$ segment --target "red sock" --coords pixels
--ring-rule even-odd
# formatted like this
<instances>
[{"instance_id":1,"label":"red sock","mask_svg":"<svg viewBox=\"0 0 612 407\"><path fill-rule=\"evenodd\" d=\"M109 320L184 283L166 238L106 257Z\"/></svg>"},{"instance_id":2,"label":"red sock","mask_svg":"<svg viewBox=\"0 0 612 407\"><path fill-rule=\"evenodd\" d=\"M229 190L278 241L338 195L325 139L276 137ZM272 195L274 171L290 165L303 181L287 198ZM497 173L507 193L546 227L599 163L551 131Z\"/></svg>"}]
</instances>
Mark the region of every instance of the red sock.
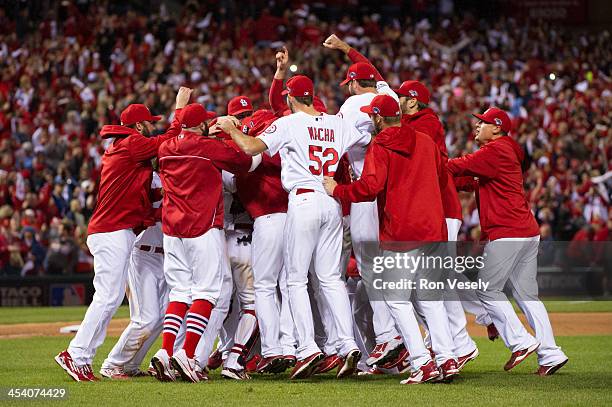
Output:
<instances>
[{"instance_id":1,"label":"red sock","mask_svg":"<svg viewBox=\"0 0 612 407\"><path fill-rule=\"evenodd\" d=\"M166 350L169 356L173 356L173 351L175 340L181 326L186 313L188 309L188 305L181 302L169 302L165 315L163 326L162 341L162 348Z\"/></svg>"},{"instance_id":2,"label":"red sock","mask_svg":"<svg viewBox=\"0 0 612 407\"><path fill-rule=\"evenodd\" d=\"M205 300L194 300L194 301L187 314L186 319L186 334L183 348L189 358L193 358L195 351L197 345L206 328L213 306L211 303Z\"/></svg>"}]
</instances>

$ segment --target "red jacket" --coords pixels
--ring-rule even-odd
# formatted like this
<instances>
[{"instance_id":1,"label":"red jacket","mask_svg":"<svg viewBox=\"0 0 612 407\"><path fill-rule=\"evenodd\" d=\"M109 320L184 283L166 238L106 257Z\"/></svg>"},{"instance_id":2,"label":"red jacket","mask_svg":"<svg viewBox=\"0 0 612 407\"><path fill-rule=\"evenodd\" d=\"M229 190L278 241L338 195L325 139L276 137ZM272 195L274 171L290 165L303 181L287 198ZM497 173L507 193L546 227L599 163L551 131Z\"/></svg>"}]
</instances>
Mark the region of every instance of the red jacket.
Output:
<instances>
[{"instance_id":1,"label":"red jacket","mask_svg":"<svg viewBox=\"0 0 612 407\"><path fill-rule=\"evenodd\" d=\"M350 185L337 185L333 195L341 200L347 199L353 202L373 201L377 197L380 221L380 236L381 246L389 248L400 247L389 242L438 242L447 240L447 232L440 191L440 185L445 185L446 173L440 152L430 137L407 126L387 128L375 136L366 153L364 168L361 178Z\"/></svg>"},{"instance_id":2,"label":"red jacket","mask_svg":"<svg viewBox=\"0 0 612 407\"><path fill-rule=\"evenodd\" d=\"M251 157L230 147L222 141L205 137L195 133L185 131L178 136L162 144L159 149L159 173L164 191L164 197L162 205L162 230L165 235L184 238L189 238L201 236L212 228L223 229L223 203L221 170L236 173L248 171L252 163Z\"/></svg>"},{"instance_id":3,"label":"red jacket","mask_svg":"<svg viewBox=\"0 0 612 407\"><path fill-rule=\"evenodd\" d=\"M163 142L176 136L180 133L180 123L176 118L166 133L155 137L146 137L131 128L117 125L104 125L100 133L103 138L116 138L104 154L102 160L101 176L96 206L88 227L88 234L111 232L119 230L144 227L145 220L151 208L150 191L152 176L152 170L151 159L157 156L158 148Z\"/></svg>"},{"instance_id":4,"label":"red jacket","mask_svg":"<svg viewBox=\"0 0 612 407\"><path fill-rule=\"evenodd\" d=\"M451 174L455 176L470 176L479 178L477 186L479 214L483 240L490 239L531 237L539 235L539 227L528 205L523 186L523 178L521 164L524 154L518 143L508 136L503 136L486 144L474 153L462 157L449 160L447 166Z\"/></svg>"},{"instance_id":5,"label":"red jacket","mask_svg":"<svg viewBox=\"0 0 612 407\"><path fill-rule=\"evenodd\" d=\"M445 139L444 128L438 117L432 109L427 108L411 115L402 115L402 122L411 126L417 131L424 133L430 136L439 149L444 161L448 160L448 154ZM442 192L442 200L446 219L449 218L463 220L462 209L457 190L452 177L447 177L447 183Z\"/></svg>"},{"instance_id":6,"label":"red jacket","mask_svg":"<svg viewBox=\"0 0 612 407\"><path fill-rule=\"evenodd\" d=\"M260 216L276 213L286 213L288 206L288 193L283 189L281 181L281 163L280 154L277 154L271 157L266 154L262 154L262 161L254 171L236 175L236 186L238 195L243 205L251 217L254 219ZM252 116L247 125L249 135L255 137L268 127L276 118L272 111L266 110L258 110ZM231 145L238 149L233 142L227 142Z\"/></svg>"}]
</instances>

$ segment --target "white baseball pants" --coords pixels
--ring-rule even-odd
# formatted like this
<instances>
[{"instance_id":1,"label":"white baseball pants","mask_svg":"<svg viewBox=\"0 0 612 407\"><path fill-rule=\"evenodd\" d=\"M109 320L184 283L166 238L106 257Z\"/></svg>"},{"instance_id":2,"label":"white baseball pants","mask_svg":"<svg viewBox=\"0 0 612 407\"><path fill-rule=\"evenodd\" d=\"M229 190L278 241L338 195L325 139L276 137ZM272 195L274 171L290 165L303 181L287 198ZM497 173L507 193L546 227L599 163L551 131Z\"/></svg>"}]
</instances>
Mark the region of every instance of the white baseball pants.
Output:
<instances>
[{"instance_id":1,"label":"white baseball pants","mask_svg":"<svg viewBox=\"0 0 612 407\"><path fill-rule=\"evenodd\" d=\"M342 218L340 205L336 200L321 192L309 192L297 195L295 189L289 194L289 204L285 229L285 244L284 259L287 270L287 282L289 293L291 312L296 326L298 343L297 358L302 359L320 351L314 340L314 327L307 287L310 262L314 261L314 270L319 282L322 295L329 304L334 304L332 313L339 342L338 355L344 356L357 347L352 334L352 324L351 309L346 288L339 271L342 245Z\"/></svg>"},{"instance_id":2,"label":"white baseball pants","mask_svg":"<svg viewBox=\"0 0 612 407\"><path fill-rule=\"evenodd\" d=\"M87 244L94 258L94 276L93 283L95 290L92 302L88 308L81 324L75 336L69 344L68 351L77 365L91 364L97 349L103 342L106 336L107 327L125 295L130 255L136 237L131 228L117 231L105 233L98 233L87 236Z\"/></svg>"},{"instance_id":3,"label":"white baseball pants","mask_svg":"<svg viewBox=\"0 0 612 407\"><path fill-rule=\"evenodd\" d=\"M128 298L130 310L130 322L102 365L103 368L123 367L126 372L137 371L150 347L162 331L163 320L168 301L169 290L164 277L163 266L164 255L155 250L157 246L144 246L150 251L143 251L139 246L139 239L137 239L132 251L128 273ZM145 233L152 228L159 228L159 226L152 226L141 234Z\"/></svg>"},{"instance_id":4,"label":"white baseball pants","mask_svg":"<svg viewBox=\"0 0 612 407\"><path fill-rule=\"evenodd\" d=\"M379 241L379 225L377 201L369 202L352 203L351 208L350 225L352 244L358 269L367 286L372 286L371 278L373 267L373 258L379 254L378 247L371 243ZM390 311L383 301L375 300L369 302L373 312L372 322L374 331L376 338L376 343L383 343L391 340L399 335Z\"/></svg>"},{"instance_id":5,"label":"white baseball pants","mask_svg":"<svg viewBox=\"0 0 612 407\"><path fill-rule=\"evenodd\" d=\"M479 279L491 283L486 291L477 290L477 294L491 317L501 337L508 348L513 352L524 349L539 341L540 345L537 351L539 364L548 366L560 363L567 358L561 349L556 345L552 328L545 307L538 298L537 271L537 263L538 243L540 239L539 235L534 237L524 238L503 238L487 243L484 254L485 258L484 268L479 271ZM525 314L530 325L536 334L536 339L525 329L503 291L506 285L511 289L514 299Z\"/></svg>"},{"instance_id":6,"label":"white baseball pants","mask_svg":"<svg viewBox=\"0 0 612 407\"><path fill-rule=\"evenodd\" d=\"M164 272L167 282L170 288L169 301L191 304L193 300L202 299L215 305L219 299L224 269L227 268L225 235L222 229L211 229L202 235L194 238L181 238L164 235L163 241L165 253Z\"/></svg>"},{"instance_id":7,"label":"white baseball pants","mask_svg":"<svg viewBox=\"0 0 612 407\"><path fill-rule=\"evenodd\" d=\"M283 354L283 348L281 344L281 311L279 304L277 289L283 268L284 231L286 218L286 213L275 213L258 217L254 220L254 226L252 242L253 247L252 255L255 295L255 306L258 317L261 336L262 357L269 357Z\"/></svg>"}]
</instances>

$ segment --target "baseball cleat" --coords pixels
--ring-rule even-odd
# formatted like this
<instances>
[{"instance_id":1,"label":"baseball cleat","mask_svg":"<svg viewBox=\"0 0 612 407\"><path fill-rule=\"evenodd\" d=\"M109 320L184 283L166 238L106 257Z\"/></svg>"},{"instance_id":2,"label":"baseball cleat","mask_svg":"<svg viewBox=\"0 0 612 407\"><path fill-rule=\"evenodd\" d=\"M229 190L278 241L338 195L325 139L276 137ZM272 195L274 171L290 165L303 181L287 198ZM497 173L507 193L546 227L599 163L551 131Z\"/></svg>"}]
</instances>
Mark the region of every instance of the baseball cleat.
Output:
<instances>
[{"instance_id":1,"label":"baseball cleat","mask_svg":"<svg viewBox=\"0 0 612 407\"><path fill-rule=\"evenodd\" d=\"M493 323L487 325L487 334L490 341L495 341L498 337L499 339L499 333L497 329Z\"/></svg>"},{"instance_id":2,"label":"baseball cleat","mask_svg":"<svg viewBox=\"0 0 612 407\"><path fill-rule=\"evenodd\" d=\"M507 371L511 370L527 358L531 354L541 345L537 342L530 347L512 353L511 357L508 361L504 366L504 370Z\"/></svg>"},{"instance_id":3,"label":"baseball cleat","mask_svg":"<svg viewBox=\"0 0 612 407\"><path fill-rule=\"evenodd\" d=\"M258 364L262 357L258 354L254 354L246 363L245 370L249 373L253 373L257 371L257 368Z\"/></svg>"},{"instance_id":4,"label":"baseball cleat","mask_svg":"<svg viewBox=\"0 0 612 407\"><path fill-rule=\"evenodd\" d=\"M295 366L291 373L290 378L293 379L304 379L310 377L317 366L324 358L323 352L315 352L315 353L303 359L297 361Z\"/></svg>"},{"instance_id":5,"label":"baseball cleat","mask_svg":"<svg viewBox=\"0 0 612 407\"><path fill-rule=\"evenodd\" d=\"M88 364L83 366L83 370L85 374L89 379L91 381L101 381L101 379L99 377L95 376L93 372L92 365L90 364Z\"/></svg>"},{"instance_id":6,"label":"baseball cleat","mask_svg":"<svg viewBox=\"0 0 612 407\"><path fill-rule=\"evenodd\" d=\"M388 362L382 365L380 365L380 368L387 369L392 369L399 366L408 358L409 354L408 350L402 345L403 348L395 359Z\"/></svg>"},{"instance_id":7,"label":"baseball cleat","mask_svg":"<svg viewBox=\"0 0 612 407\"><path fill-rule=\"evenodd\" d=\"M218 368L222 365L223 361L222 353L217 349L209 356L209 358L207 364L207 368L210 370L214 370Z\"/></svg>"},{"instance_id":8,"label":"baseball cleat","mask_svg":"<svg viewBox=\"0 0 612 407\"><path fill-rule=\"evenodd\" d=\"M552 375L561 368L567 363L569 359L567 357L565 360L555 365L547 366L539 366L538 370L534 373L536 374L543 377Z\"/></svg>"},{"instance_id":9,"label":"baseball cleat","mask_svg":"<svg viewBox=\"0 0 612 407\"><path fill-rule=\"evenodd\" d=\"M170 359L170 363L174 368L180 375L183 380L195 383L199 382L198 376L196 372L196 364L194 359L187 356L184 349L179 349Z\"/></svg>"},{"instance_id":10,"label":"baseball cleat","mask_svg":"<svg viewBox=\"0 0 612 407\"><path fill-rule=\"evenodd\" d=\"M59 366L63 368L70 377L74 380L78 382L83 381L92 381L86 373L84 366L77 366L70 355L67 350L65 350L56 355L54 359Z\"/></svg>"},{"instance_id":11,"label":"baseball cleat","mask_svg":"<svg viewBox=\"0 0 612 407\"><path fill-rule=\"evenodd\" d=\"M156 372L154 376L160 381L164 382L169 381L176 381L176 377L174 369L171 365L170 361L170 357L165 349L159 349L156 353L151 360L151 364Z\"/></svg>"},{"instance_id":12,"label":"baseball cleat","mask_svg":"<svg viewBox=\"0 0 612 407\"><path fill-rule=\"evenodd\" d=\"M369 366L377 365L381 366L386 363L396 359L405 347L400 336L397 336L389 341L377 344L369 355L365 363Z\"/></svg>"},{"instance_id":13,"label":"baseball cleat","mask_svg":"<svg viewBox=\"0 0 612 407\"><path fill-rule=\"evenodd\" d=\"M440 372L433 361L430 360L428 363L422 366L411 374L407 379L401 381L400 384L419 384L428 382L436 379L440 376Z\"/></svg>"},{"instance_id":14,"label":"baseball cleat","mask_svg":"<svg viewBox=\"0 0 612 407\"><path fill-rule=\"evenodd\" d=\"M459 369L456 360L452 359L447 359L440 367L440 379L446 382L451 382L455 376L459 375Z\"/></svg>"},{"instance_id":15,"label":"baseball cleat","mask_svg":"<svg viewBox=\"0 0 612 407\"><path fill-rule=\"evenodd\" d=\"M101 368L99 372L101 376L114 380L128 380L134 375L129 375L125 372L123 368L119 367L113 367L111 368Z\"/></svg>"},{"instance_id":16,"label":"baseball cleat","mask_svg":"<svg viewBox=\"0 0 612 407\"><path fill-rule=\"evenodd\" d=\"M221 372L221 376L226 379L239 380L250 380L251 378L248 373L243 369L241 370L225 367L224 366Z\"/></svg>"},{"instance_id":17,"label":"baseball cleat","mask_svg":"<svg viewBox=\"0 0 612 407\"><path fill-rule=\"evenodd\" d=\"M322 374L334 369L342 365L344 361L336 353L331 355L325 355L324 359L321 361L313 371L312 375L318 374Z\"/></svg>"},{"instance_id":18,"label":"baseball cleat","mask_svg":"<svg viewBox=\"0 0 612 407\"><path fill-rule=\"evenodd\" d=\"M478 348L475 348L472 352L466 355L457 358L457 366L459 370L460 372L468 362L472 361L478 357L479 353L479 352Z\"/></svg>"},{"instance_id":19,"label":"baseball cleat","mask_svg":"<svg viewBox=\"0 0 612 407\"><path fill-rule=\"evenodd\" d=\"M287 369L287 365L285 359L280 355L275 355L277 356L265 357L262 358L257 365L256 370L257 373L272 373L274 374L281 373Z\"/></svg>"},{"instance_id":20,"label":"baseball cleat","mask_svg":"<svg viewBox=\"0 0 612 407\"><path fill-rule=\"evenodd\" d=\"M294 355L284 355L283 357L286 363L287 367L288 368L292 368L296 365L297 359Z\"/></svg>"},{"instance_id":21,"label":"baseball cleat","mask_svg":"<svg viewBox=\"0 0 612 407\"><path fill-rule=\"evenodd\" d=\"M208 369L206 368L203 369L201 368L196 364L195 372L200 382L201 381L208 381L209 379L208 373Z\"/></svg>"},{"instance_id":22,"label":"baseball cleat","mask_svg":"<svg viewBox=\"0 0 612 407\"><path fill-rule=\"evenodd\" d=\"M373 367L371 367L365 370L361 370L357 372L357 375L360 376L381 375L386 374L377 367L375 366Z\"/></svg>"},{"instance_id":23,"label":"baseball cleat","mask_svg":"<svg viewBox=\"0 0 612 407\"><path fill-rule=\"evenodd\" d=\"M356 349L350 351L344 359L342 365L338 367L338 372L336 377L339 379L350 376L356 371L357 364L361 357L361 352Z\"/></svg>"}]
</instances>

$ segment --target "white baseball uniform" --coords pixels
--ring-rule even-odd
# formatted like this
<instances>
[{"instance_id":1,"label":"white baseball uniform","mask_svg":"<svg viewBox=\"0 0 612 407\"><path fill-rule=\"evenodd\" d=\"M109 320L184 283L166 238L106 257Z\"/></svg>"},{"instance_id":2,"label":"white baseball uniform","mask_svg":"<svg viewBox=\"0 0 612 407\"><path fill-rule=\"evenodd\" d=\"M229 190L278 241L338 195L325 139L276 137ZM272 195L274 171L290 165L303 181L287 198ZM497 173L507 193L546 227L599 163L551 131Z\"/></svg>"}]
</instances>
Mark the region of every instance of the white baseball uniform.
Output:
<instances>
[{"instance_id":1,"label":"white baseball uniform","mask_svg":"<svg viewBox=\"0 0 612 407\"><path fill-rule=\"evenodd\" d=\"M376 200L371 202L351 203L350 225L353 250L357 264L358 270L371 270L373 258L377 255L374 245L366 243L377 242L379 237L379 228L378 209ZM353 124L361 133L370 134L374 132L374 126L368 114L360 111L361 107L369 105L372 99L377 96L377 93L367 93L350 96L341 107L339 113L344 119ZM371 301L371 307L373 311L373 317L372 321L377 343L384 343L399 335L390 311L383 301ZM360 179L364 164L366 148L356 146L348 150L348 157L356 179ZM385 81L378 81L377 86L378 94L387 94L399 101L398 97ZM363 305L353 304L353 308L360 309ZM356 301L363 297L351 297Z\"/></svg>"},{"instance_id":2,"label":"white baseball uniform","mask_svg":"<svg viewBox=\"0 0 612 407\"><path fill-rule=\"evenodd\" d=\"M334 176L340 157L353 145L367 145L372 136L358 132L356 128L339 117L323 114L315 116L302 112L298 112L277 120L257 137L265 143L271 156L280 151L282 164L281 177L283 186L289 193L289 204L285 229L285 248L284 257L287 270L287 283L289 290L290 305L298 336L298 358L303 359L320 351L314 340L314 328L307 287L309 268L312 260L321 288L321 294L330 304L334 304L333 313L335 325L339 340L338 354L344 356L357 347L352 332L351 309L345 285L340 275L340 259L342 244L342 220L341 207L337 201L326 194L322 184L323 176Z\"/></svg>"}]
</instances>

